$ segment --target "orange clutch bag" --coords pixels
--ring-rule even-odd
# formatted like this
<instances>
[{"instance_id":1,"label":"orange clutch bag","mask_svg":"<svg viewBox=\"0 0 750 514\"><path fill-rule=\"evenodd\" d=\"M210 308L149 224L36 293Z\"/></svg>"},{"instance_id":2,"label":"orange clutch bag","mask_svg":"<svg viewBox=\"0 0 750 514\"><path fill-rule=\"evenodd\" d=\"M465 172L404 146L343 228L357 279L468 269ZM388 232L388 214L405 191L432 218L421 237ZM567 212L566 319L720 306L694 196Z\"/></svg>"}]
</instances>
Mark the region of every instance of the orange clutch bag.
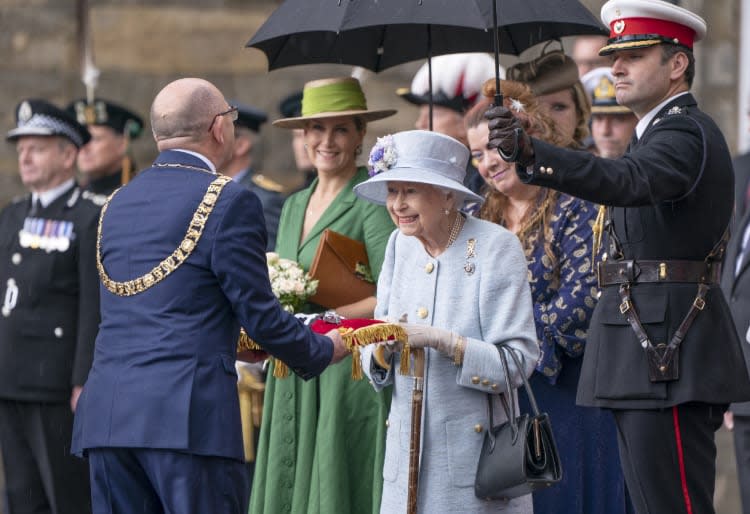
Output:
<instances>
[{"instance_id":1,"label":"orange clutch bag","mask_svg":"<svg viewBox=\"0 0 750 514\"><path fill-rule=\"evenodd\" d=\"M312 278L319 281L316 293L309 298L310 302L332 309L358 301L370 296L375 296L376 287L371 278L368 258L365 246L362 242L350 238L326 228L321 237L309 273Z\"/></svg>"}]
</instances>

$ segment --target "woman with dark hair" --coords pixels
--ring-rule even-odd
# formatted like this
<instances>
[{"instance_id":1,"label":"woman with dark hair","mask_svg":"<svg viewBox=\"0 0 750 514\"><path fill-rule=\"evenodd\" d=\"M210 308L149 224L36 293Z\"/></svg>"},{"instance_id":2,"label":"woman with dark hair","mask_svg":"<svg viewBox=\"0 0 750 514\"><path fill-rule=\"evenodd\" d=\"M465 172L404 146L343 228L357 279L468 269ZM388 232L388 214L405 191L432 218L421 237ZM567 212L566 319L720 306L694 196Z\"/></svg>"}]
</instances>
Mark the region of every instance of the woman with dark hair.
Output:
<instances>
[{"instance_id":1,"label":"woman with dark hair","mask_svg":"<svg viewBox=\"0 0 750 514\"><path fill-rule=\"evenodd\" d=\"M559 484L533 494L535 513L624 514L628 504L618 458L615 427L610 413L602 410L575 406L576 393L586 339L586 333L598 293L593 267L592 230L597 208L591 203L545 188L523 184L518 177L513 164L506 163L494 149L488 149L488 126L483 114L490 105L489 100L482 100L465 117L472 156L489 189L479 217L502 225L517 235L526 254L540 357L530 381L540 408L550 415L563 466L563 480ZM512 81L501 81L505 105L515 113L530 134L553 144L566 145L570 138L556 128L527 85ZM525 391L519 390L519 401L527 413L530 409ZM484 96L494 97L494 80L485 84Z\"/></svg>"}]
</instances>

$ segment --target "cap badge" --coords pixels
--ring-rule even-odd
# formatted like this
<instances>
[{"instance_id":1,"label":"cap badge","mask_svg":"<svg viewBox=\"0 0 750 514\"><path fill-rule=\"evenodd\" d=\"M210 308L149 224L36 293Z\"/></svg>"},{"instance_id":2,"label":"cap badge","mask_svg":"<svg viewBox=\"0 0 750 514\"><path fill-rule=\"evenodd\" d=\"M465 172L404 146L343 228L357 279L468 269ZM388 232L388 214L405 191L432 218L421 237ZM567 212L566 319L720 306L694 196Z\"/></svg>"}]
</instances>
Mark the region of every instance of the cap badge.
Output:
<instances>
[{"instance_id":1,"label":"cap badge","mask_svg":"<svg viewBox=\"0 0 750 514\"><path fill-rule=\"evenodd\" d=\"M19 122L24 123L28 122L33 116L33 111L28 101L24 101L20 106L18 112L18 118Z\"/></svg>"},{"instance_id":2,"label":"cap badge","mask_svg":"<svg viewBox=\"0 0 750 514\"><path fill-rule=\"evenodd\" d=\"M615 22L613 26L613 29L616 34L622 34L622 33L625 29L625 25L626 25L624 20L620 19Z\"/></svg>"},{"instance_id":3,"label":"cap badge","mask_svg":"<svg viewBox=\"0 0 750 514\"><path fill-rule=\"evenodd\" d=\"M602 77L598 85L594 90L594 99L610 99L615 97L615 88L612 82L606 77Z\"/></svg>"}]
</instances>

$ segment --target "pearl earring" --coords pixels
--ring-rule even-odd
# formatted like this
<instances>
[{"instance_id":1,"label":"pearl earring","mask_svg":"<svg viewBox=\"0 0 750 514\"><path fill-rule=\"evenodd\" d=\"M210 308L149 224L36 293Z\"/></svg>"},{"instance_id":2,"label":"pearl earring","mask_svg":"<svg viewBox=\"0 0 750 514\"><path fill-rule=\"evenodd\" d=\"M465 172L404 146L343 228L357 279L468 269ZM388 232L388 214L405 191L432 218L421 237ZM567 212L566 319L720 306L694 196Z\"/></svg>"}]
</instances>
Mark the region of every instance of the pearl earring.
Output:
<instances>
[{"instance_id":1,"label":"pearl earring","mask_svg":"<svg viewBox=\"0 0 750 514\"><path fill-rule=\"evenodd\" d=\"M450 210L446 208L445 210L444 208L444 213L447 217L450 213Z\"/></svg>"}]
</instances>

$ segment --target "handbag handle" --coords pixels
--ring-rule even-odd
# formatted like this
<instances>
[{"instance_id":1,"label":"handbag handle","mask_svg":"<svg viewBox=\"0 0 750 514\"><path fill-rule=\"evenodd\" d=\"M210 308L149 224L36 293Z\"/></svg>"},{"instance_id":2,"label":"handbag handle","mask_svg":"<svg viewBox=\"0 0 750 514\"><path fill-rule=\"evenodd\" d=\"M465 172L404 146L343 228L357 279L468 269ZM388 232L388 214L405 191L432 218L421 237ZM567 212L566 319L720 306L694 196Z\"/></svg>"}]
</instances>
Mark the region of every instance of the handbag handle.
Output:
<instances>
[{"instance_id":1,"label":"handbag handle","mask_svg":"<svg viewBox=\"0 0 750 514\"><path fill-rule=\"evenodd\" d=\"M519 371L528 397L532 412L534 416L539 416L540 414L536 400L531 387L525 374L524 369L525 358L522 353L520 359L516 354L513 348L504 344L497 347L503 366L506 388L506 392L500 394L501 400L507 417L510 424L514 443L518 434L518 423L516 409L516 405L513 400L510 374L508 366L507 354L509 353ZM490 428L494 425L492 398L491 394L487 394ZM491 430L488 431L490 439L490 451L494 450L495 437Z\"/></svg>"}]
</instances>

